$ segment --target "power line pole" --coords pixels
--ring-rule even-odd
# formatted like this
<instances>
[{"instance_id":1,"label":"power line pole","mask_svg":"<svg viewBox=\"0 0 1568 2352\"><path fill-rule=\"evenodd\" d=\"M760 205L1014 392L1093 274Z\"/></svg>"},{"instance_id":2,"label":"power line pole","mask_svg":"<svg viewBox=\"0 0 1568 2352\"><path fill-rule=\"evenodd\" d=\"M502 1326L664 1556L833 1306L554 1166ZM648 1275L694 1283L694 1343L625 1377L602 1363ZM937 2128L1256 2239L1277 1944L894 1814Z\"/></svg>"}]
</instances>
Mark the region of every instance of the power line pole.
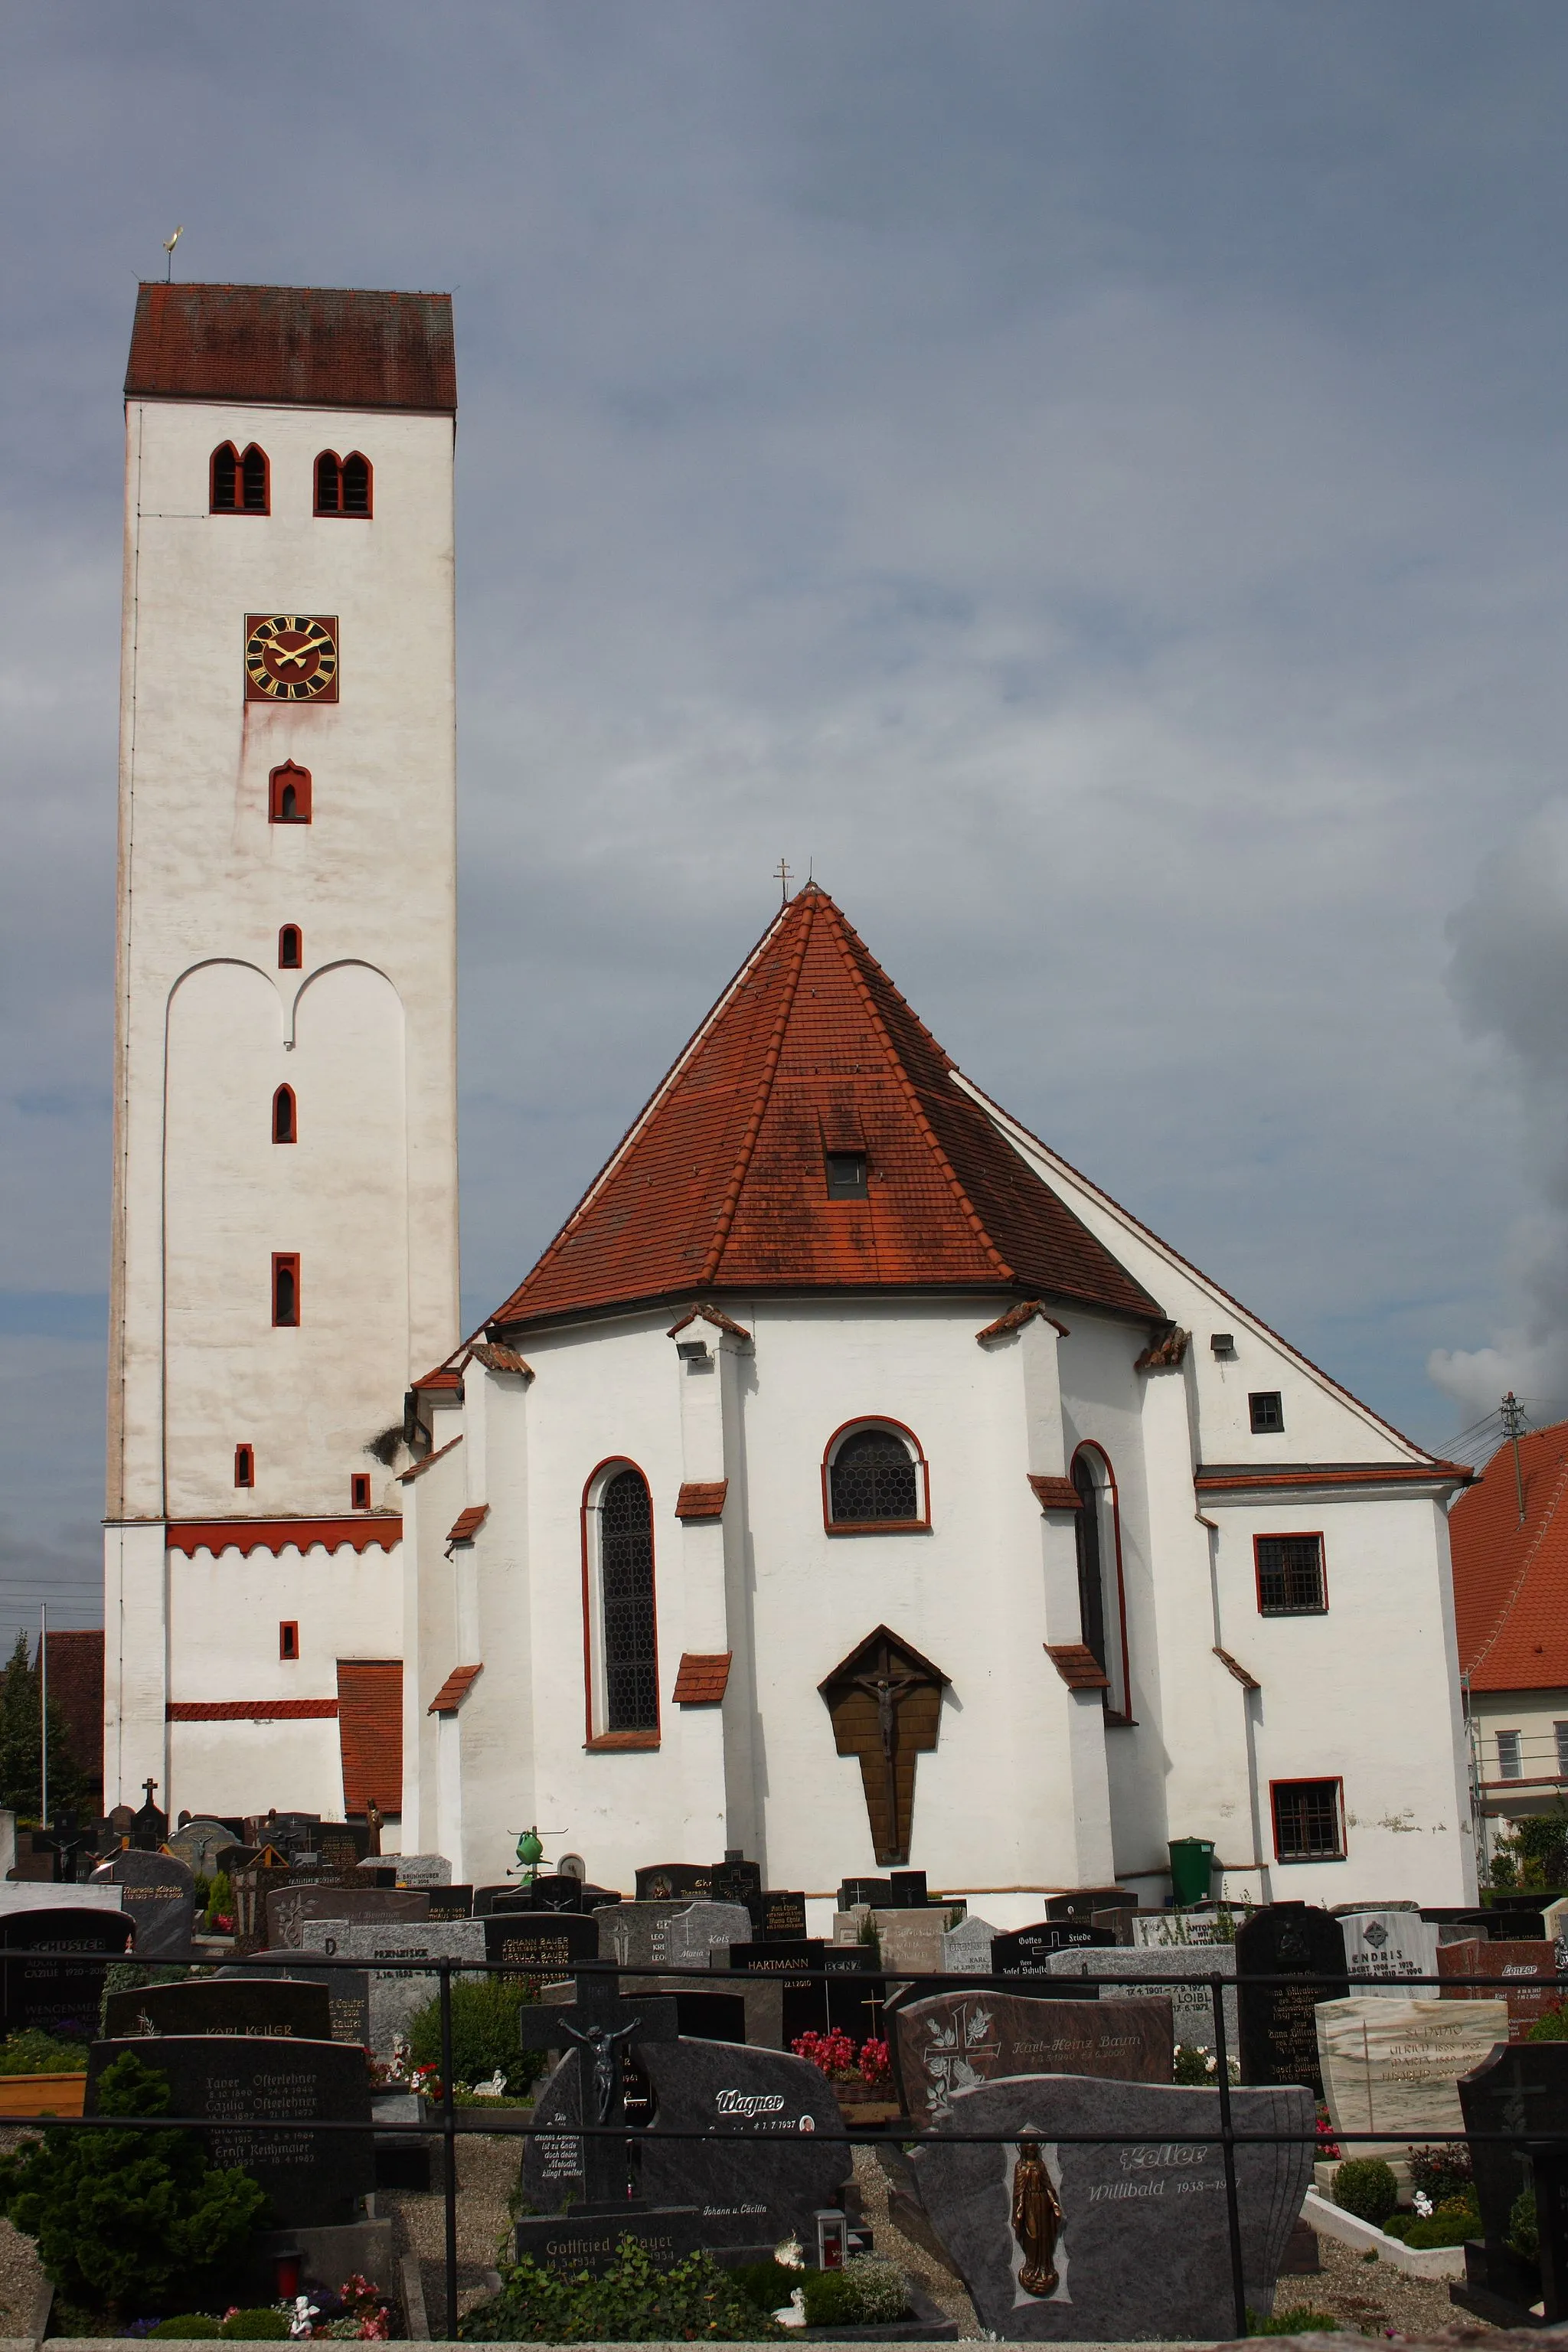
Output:
<instances>
[{"instance_id":1,"label":"power line pole","mask_svg":"<svg viewBox=\"0 0 1568 2352\"><path fill-rule=\"evenodd\" d=\"M1519 1440L1524 1425L1525 1414L1511 1390L1503 1398L1500 1411L1503 1432L1511 1442L1515 1476L1519 1523L1522 1525L1526 1516Z\"/></svg>"}]
</instances>

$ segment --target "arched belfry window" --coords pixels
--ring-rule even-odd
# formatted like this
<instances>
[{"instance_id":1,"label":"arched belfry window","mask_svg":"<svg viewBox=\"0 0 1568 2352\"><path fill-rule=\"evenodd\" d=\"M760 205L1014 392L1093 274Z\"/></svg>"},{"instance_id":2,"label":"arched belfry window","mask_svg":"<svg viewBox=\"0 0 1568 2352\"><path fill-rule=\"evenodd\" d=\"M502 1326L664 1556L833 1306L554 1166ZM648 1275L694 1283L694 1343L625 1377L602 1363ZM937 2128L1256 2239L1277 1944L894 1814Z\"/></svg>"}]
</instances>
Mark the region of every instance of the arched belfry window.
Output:
<instances>
[{"instance_id":1,"label":"arched belfry window","mask_svg":"<svg viewBox=\"0 0 1568 2352\"><path fill-rule=\"evenodd\" d=\"M279 967L284 970L298 970L302 968L302 932L299 925L286 924L280 927L279 937Z\"/></svg>"},{"instance_id":2,"label":"arched belfry window","mask_svg":"<svg viewBox=\"0 0 1568 2352\"><path fill-rule=\"evenodd\" d=\"M270 772L268 803L269 822L276 824L310 824L312 812L312 782L310 772L290 761Z\"/></svg>"},{"instance_id":3,"label":"arched belfry window","mask_svg":"<svg viewBox=\"0 0 1568 2352\"><path fill-rule=\"evenodd\" d=\"M825 1517L829 1533L881 1532L926 1528L931 1524L926 1462L914 1434L898 1423L879 1421L847 1424L830 1440L824 1461Z\"/></svg>"},{"instance_id":4,"label":"arched belfry window","mask_svg":"<svg viewBox=\"0 0 1568 2352\"><path fill-rule=\"evenodd\" d=\"M215 449L210 459L210 510L215 513L237 512L265 515L269 512L269 467L266 453L256 444L249 445L241 455L231 441Z\"/></svg>"},{"instance_id":5,"label":"arched belfry window","mask_svg":"<svg viewBox=\"0 0 1568 2352\"><path fill-rule=\"evenodd\" d=\"M273 1099L272 1117L272 1139L275 1144L294 1144L298 1139L296 1098L292 1087L285 1084L278 1087Z\"/></svg>"},{"instance_id":6,"label":"arched belfry window","mask_svg":"<svg viewBox=\"0 0 1568 2352\"><path fill-rule=\"evenodd\" d=\"M647 1482L637 1467L624 1462L609 1465L591 1480L584 1504L590 1744L600 1738L656 1746L659 1723L655 1567L652 1503Z\"/></svg>"},{"instance_id":7,"label":"arched belfry window","mask_svg":"<svg viewBox=\"0 0 1568 2352\"><path fill-rule=\"evenodd\" d=\"M369 461L358 451L341 458L334 451L324 451L316 459L314 512L319 516L344 516L368 519L372 512L372 470Z\"/></svg>"},{"instance_id":8,"label":"arched belfry window","mask_svg":"<svg viewBox=\"0 0 1568 2352\"><path fill-rule=\"evenodd\" d=\"M1104 1700L1108 1718L1130 1721L1129 1679L1119 1521L1114 1482L1109 1460L1097 1445L1086 1444L1077 1449L1069 1475L1082 1505L1076 1517L1081 1639L1108 1679Z\"/></svg>"}]
</instances>

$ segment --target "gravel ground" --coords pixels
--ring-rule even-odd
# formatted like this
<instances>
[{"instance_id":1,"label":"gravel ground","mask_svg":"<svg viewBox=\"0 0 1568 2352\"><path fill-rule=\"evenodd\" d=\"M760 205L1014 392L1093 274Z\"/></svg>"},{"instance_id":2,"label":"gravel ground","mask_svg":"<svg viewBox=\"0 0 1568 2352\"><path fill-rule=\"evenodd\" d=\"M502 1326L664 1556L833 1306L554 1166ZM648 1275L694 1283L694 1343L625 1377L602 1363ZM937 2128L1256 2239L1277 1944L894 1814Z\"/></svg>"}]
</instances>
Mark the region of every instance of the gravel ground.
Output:
<instances>
[{"instance_id":1,"label":"gravel ground","mask_svg":"<svg viewBox=\"0 0 1568 2352\"><path fill-rule=\"evenodd\" d=\"M466 2133L457 2140L458 2204L458 2298L459 2316L489 2294L485 2273L499 2268L499 2249L509 2226L508 2200L517 2179L521 2142L518 2139ZM376 2213L393 2218L397 2252L417 2254L431 2337L446 2336L445 2200L441 2191L378 2190Z\"/></svg>"},{"instance_id":2,"label":"gravel ground","mask_svg":"<svg viewBox=\"0 0 1568 2352\"><path fill-rule=\"evenodd\" d=\"M855 2149L855 2181L860 2191L865 2218L873 2230L876 2253L888 2256L910 2274L945 2315L958 2321L962 2339L984 2340L966 2289L923 2248L912 2243L889 2221L888 2207L889 2181L873 2148L863 2144Z\"/></svg>"},{"instance_id":3,"label":"gravel ground","mask_svg":"<svg viewBox=\"0 0 1568 2352\"><path fill-rule=\"evenodd\" d=\"M1490 2336L1499 2333L1486 2322L1450 2303L1446 2281L1415 2279L1379 2258L1371 2261L1342 2242L1323 2235L1319 2240L1321 2274L1280 2279L1276 2294L1277 2312L1303 2305L1335 2315L1348 2331L1382 2337L1391 2331L1401 2337L1427 2338L1457 2328Z\"/></svg>"}]
</instances>

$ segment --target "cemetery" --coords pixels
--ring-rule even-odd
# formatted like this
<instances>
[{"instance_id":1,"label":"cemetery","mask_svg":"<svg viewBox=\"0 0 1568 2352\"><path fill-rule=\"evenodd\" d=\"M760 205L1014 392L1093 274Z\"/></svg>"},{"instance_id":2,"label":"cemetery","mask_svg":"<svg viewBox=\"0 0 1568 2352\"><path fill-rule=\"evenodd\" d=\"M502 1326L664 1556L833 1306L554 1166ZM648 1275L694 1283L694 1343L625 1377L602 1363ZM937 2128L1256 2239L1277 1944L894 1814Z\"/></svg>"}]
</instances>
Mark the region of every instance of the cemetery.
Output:
<instances>
[{"instance_id":1,"label":"cemetery","mask_svg":"<svg viewBox=\"0 0 1568 2352\"><path fill-rule=\"evenodd\" d=\"M56 1833L56 1875L0 1885L0 2208L42 2272L34 2335L531 2341L768 2338L1217 2343L1319 2308L1336 2263L1369 2261L1473 2323L1527 2329L1568 2320L1568 2011L1559 2006L1557 1924L1519 1902L1444 1913L1406 1904L1144 1909L1114 1886L1043 1895L1033 1925L1000 1931L911 1871L839 1884L830 1936L807 1934L806 1900L735 1853L712 1865L651 1864L623 1892L548 1866L531 1832L504 1883L457 1885L442 1855L381 1855L367 1824L276 1813L167 1822L149 1784L142 1809Z\"/></svg>"}]
</instances>

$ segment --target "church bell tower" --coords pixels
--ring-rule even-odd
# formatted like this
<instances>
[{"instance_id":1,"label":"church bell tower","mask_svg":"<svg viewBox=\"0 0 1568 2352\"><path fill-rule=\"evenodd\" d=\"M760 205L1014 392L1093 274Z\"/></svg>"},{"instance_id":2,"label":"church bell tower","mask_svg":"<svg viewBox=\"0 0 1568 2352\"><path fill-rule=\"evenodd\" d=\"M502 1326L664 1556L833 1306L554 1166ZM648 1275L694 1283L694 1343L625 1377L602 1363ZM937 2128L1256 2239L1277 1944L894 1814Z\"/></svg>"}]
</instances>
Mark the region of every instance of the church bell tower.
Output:
<instances>
[{"instance_id":1,"label":"church bell tower","mask_svg":"<svg viewBox=\"0 0 1568 2352\"><path fill-rule=\"evenodd\" d=\"M126 385L127 446L120 780L114 1171L105 1570L106 1802L155 1779L170 1809L398 1810L395 1725L402 1643L397 1455L405 1391L458 1335L455 1054L454 359L448 296L206 285L142 286Z\"/></svg>"}]
</instances>

